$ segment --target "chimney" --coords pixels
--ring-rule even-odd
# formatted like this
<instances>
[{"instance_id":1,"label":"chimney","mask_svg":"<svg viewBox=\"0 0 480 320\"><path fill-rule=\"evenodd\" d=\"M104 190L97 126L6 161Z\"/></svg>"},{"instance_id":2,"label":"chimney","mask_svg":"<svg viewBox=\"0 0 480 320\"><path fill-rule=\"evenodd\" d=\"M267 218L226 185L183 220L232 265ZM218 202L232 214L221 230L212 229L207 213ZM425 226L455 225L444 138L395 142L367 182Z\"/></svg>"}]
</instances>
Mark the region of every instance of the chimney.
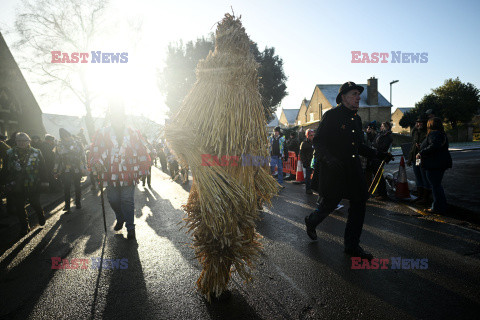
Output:
<instances>
[{"instance_id":1,"label":"chimney","mask_svg":"<svg viewBox=\"0 0 480 320\"><path fill-rule=\"evenodd\" d=\"M367 104L370 105L378 105L378 81L375 77L371 77L371 78L367 80Z\"/></svg>"}]
</instances>

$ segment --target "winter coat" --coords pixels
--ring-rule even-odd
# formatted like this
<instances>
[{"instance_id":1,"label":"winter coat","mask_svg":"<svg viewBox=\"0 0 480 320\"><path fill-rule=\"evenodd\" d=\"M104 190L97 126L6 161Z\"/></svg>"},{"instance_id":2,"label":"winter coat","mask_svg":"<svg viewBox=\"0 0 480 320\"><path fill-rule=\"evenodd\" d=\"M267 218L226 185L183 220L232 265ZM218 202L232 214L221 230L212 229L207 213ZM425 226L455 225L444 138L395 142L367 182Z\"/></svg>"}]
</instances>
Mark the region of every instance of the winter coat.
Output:
<instances>
[{"instance_id":1,"label":"winter coat","mask_svg":"<svg viewBox=\"0 0 480 320\"><path fill-rule=\"evenodd\" d=\"M424 140L420 146L421 164L422 167L427 170L445 170L452 167L452 159L449 150L448 151L449 146L448 139L445 133L440 131L431 131Z\"/></svg>"},{"instance_id":2,"label":"winter coat","mask_svg":"<svg viewBox=\"0 0 480 320\"><path fill-rule=\"evenodd\" d=\"M299 151L299 143L297 138L293 138L291 139L290 139L287 145L289 153L290 151L295 153L298 157Z\"/></svg>"},{"instance_id":3,"label":"winter coat","mask_svg":"<svg viewBox=\"0 0 480 320\"><path fill-rule=\"evenodd\" d=\"M279 139L279 143L280 157L284 155L284 151L286 151L285 146L285 137L283 136L279 136L278 141ZM272 146L275 139L275 136L271 136L269 139L269 154L272 155Z\"/></svg>"},{"instance_id":4,"label":"winter coat","mask_svg":"<svg viewBox=\"0 0 480 320\"><path fill-rule=\"evenodd\" d=\"M424 140L427 134L427 129L425 128L419 129L415 126L412 131L413 144L409 155L408 162L413 163L415 163L416 159L416 155L417 155L420 149L420 146Z\"/></svg>"},{"instance_id":5,"label":"winter coat","mask_svg":"<svg viewBox=\"0 0 480 320\"><path fill-rule=\"evenodd\" d=\"M59 174L68 173L75 173L83 175L87 174L86 158L84 149L82 143L78 140L73 137L69 140L61 139L57 145L56 150L54 172Z\"/></svg>"},{"instance_id":6,"label":"winter coat","mask_svg":"<svg viewBox=\"0 0 480 320\"><path fill-rule=\"evenodd\" d=\"M375 138L375 140L373 146L377 151L382 152L388 152L393 141L393 139L391 136L392 131L381 131Z\"/></svg>"},{"instance_id":7,"label":"winter coat","mask_svg":"<svg viewBox=\"0 0 480 320\"><path fill-rule=\"evenodd\" d=\"M316 174L320 174L320 187L322 196L332 199L340 199L344 198L357 201L366 201L368 194L365 177L361 165L359 155L371 158L376 156L377 152L364 144L361 119L356 112L351 110L340 104L340 105L327 111L324 115L316 132L313 143L315 148L315 154L319 160L315 169ZM339 168L332 166L333 163L339 163Z\"/></svg>"},{"instance_id":8,"label":"winter coat","mask_svg":"<svg viewBox=\"0 0 480 320\"><path fill-rule=\"evenodd\" d=\"M310 167L312 162L314 148L313 146L313 142L312 142L307 139L301 143L300 148L300 159L304 168Z\"/></svg>"},{"instance_id":9,"label":"winter coat","mask_svg":"<svg viewBox=\"0 0 480 320\"><path fill-rule=\"evenodd\" d=\"M6 180L9 185L9 191L18 192L36 192L41 182L46 180L45 173L45 163L41 151L37 149L30 147L26 149L21 149L17 147L13 147L7 151L6 175Z\"/></svg>"},{"instance_id":10,"label":"winter coat","mask_svg":"<svg viewBox=\"0 0 480 320\"><path fill-rule=\"evenodd\" d=\"M110 127L99 129L96 134L90 147L88 163L90 168L94 169L96 164L101 164L107 172L103 172L99 178L103 181L103 185L122 186L134 185L138 183L140 176L148 174L151 162L151 160L141 134L137 131L130 128L125 127L123 134L123 143L119 145L114 129Z\"/></svg>"}]
</instances>

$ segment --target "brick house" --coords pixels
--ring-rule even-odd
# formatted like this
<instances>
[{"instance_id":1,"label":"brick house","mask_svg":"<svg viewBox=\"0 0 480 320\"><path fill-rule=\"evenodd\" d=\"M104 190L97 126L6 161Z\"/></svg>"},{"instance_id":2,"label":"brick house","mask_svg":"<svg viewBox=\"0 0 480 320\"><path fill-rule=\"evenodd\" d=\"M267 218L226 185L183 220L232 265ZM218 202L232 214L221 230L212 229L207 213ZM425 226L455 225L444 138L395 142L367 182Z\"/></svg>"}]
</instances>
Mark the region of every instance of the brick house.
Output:
<instances>
[{"instance_id":1,"label":"brick house","mask_svg":"<svg viewBox=\"0 0 480 320\"><path fill-rule=\"evenodd\" d=\"M43 138L45 131L42 120L42 111L21 72L1 33L0 34L0 133L9 136L16 131L23 131L30 135L37 135Z\"/></svg>"},{"instance_id":2,"label":"brick house","mask_svg":"<svg viewBox=\"0 0 480 320\"><path fill-rule=\"evenodd\" d=\"M317 84L310 100L304 99L296 119L296 123L304 128L305 130L309 128L316 129L324 113L330 109L336 106L336 97L342 84ZM364 123L375 120L379 123L389 121L391 117L391 105L382 94L378 92L378 79L373 77L367 80L367 84L358 84L365 89L361 96L358 113Z\"/></svg>"},{"instance_id":3,"label":"brick house","mask_svg":"<svg viewBox=\"0 0 480 320\"><path fill-rule=\"evenodd\" d=\"M296 118L299 111L299 109L283 109L282 107L282 111L279 120L280 125L284 127L292 127L296 125Z\"/></svg>"},{"instance_id":4,"label":"brick house","mask_svg":"<svg viewBox=\"0 0 480 320\"><path fill-rule=\"evenodd\" d=\"M409 134L411 130L410 129L412 128L402 128L399 123L405 113L409 112L413 108L397 108L393 113L391 117L392 123L392 132L394 133Z\"/></svg>"}]
</instances>

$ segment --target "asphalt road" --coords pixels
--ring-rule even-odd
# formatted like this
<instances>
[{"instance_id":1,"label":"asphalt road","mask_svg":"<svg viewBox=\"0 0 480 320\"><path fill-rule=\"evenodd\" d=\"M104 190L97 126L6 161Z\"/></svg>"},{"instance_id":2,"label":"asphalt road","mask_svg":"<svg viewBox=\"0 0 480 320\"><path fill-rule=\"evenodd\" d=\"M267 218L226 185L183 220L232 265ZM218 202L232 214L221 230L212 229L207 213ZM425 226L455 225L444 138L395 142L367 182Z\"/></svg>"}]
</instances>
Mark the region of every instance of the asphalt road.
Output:
<instances>
[{"instance_id":1,"label":"asphalt road","mask_svg":"<svg viewBox=\"0 0 480 320\"><path fill-rule=\"evenodd\" d=\"M273 202L273 206L265 209L258 224L258 231L263 237L264 253L257 262L253 282L247 285L234 276L231 282L232 298L226 303L210 304L196 292L195 283L201 271L189 245L189 237L181 230L183 213L180 206L186 202L188 191L172 181L156 168L152 178L153 190L137 187L135 204L137 242L127 241L125 228L119 235L113 231L114 215L107 203L107 217L108 235L104 237L100 200L88 190L84 195L83 208L67 215L60 212L61 206L52 212L45 227L36 229L4 253L0 259L0 319L282 319L474 319L480 309L480 232L458 226L429 220L400 204L371 201L368 205L362 240L363 247L379 258L428 259L428 269L394 269L388 264L388 269L352 270L352 262L343 252L343 235L346 218L346 208L332 214L318 227L319 241L310 241L304 230L303 218L314 208L317 196L305 194L302 185L289 184ZM52 257L89 260L88 269L52 269ZM128 259L128 269L92 269L92 257L108 259Z\"/></svg>"},{"instance_id":2,"label":"asphalt road","mask_svg":"<svg viewBox=\"0 0 480 320\"><path fill-rule=\"evenodd\" d=\"M451 152L452 160L452 169L446 170L442 183L443 184L448 202L453 206L469 210L480 216L480 149L475 150L468 150ZM399 167L400 157L396 156L394 161L385 166L385 171L390 172L397 171ZM411 166L406 168L408 180L415 181L415 177Z\"/></svg>"}]
</instances>

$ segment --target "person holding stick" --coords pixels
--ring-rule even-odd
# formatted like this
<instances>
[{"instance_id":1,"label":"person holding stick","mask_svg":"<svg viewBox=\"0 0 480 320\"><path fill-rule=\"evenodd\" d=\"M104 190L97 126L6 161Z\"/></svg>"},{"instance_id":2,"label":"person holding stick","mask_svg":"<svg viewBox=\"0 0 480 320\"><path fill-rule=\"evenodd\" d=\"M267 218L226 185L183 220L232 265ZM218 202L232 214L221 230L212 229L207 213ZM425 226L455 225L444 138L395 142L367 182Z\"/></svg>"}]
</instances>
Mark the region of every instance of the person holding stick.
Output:
<instances>
[{"instance_id":1,"label":"person holding stick","mask_svg":"<svg viewBox=\"0 0 480 320\"><path fill-rule=\"evenodd\" d=\"M107 115L112 126L101 128L96 134L90 147L89 158L89 163L91 168L96 171L101 188L106 185L107 198L116 216L116 224L113 230L118 231L122 229L125 222L127 230L127 239L136 240L134 218L134 197L135 185L138 183L141 176L148 174L151 160L141 134L137 131L125 126L124 122L125 118L125 109L122 101L118 100L110 100Z\"/></svg>"},{"instance_id":2,"label":"person holding stick","mask_svg":"<svg viewBox=\"0 0 480 320\"><path fill-rule=\"evenodd\" d=\"M374 158L385 159L387 163L393 158L390 153L380 152L368 147L364 143L361 118L357 114L361 94L365 88L352 82L346 82L340 88L336 100L338 106L327 111L324 115L315 135L313 142L316 154L320 162L320 188L323 197L315 211L305 218L307 235L313 240L317 240L316 228L330 213L336 209L339 202L345 198L350 200L350 204L344 238L345 253L351 256L360 257L364 259L373 259L372 255L362 249L359 245L360 237L363 226L368 196L367 184L362 169L359 154L368 158Z\"/></svg>"}]
</instances>

